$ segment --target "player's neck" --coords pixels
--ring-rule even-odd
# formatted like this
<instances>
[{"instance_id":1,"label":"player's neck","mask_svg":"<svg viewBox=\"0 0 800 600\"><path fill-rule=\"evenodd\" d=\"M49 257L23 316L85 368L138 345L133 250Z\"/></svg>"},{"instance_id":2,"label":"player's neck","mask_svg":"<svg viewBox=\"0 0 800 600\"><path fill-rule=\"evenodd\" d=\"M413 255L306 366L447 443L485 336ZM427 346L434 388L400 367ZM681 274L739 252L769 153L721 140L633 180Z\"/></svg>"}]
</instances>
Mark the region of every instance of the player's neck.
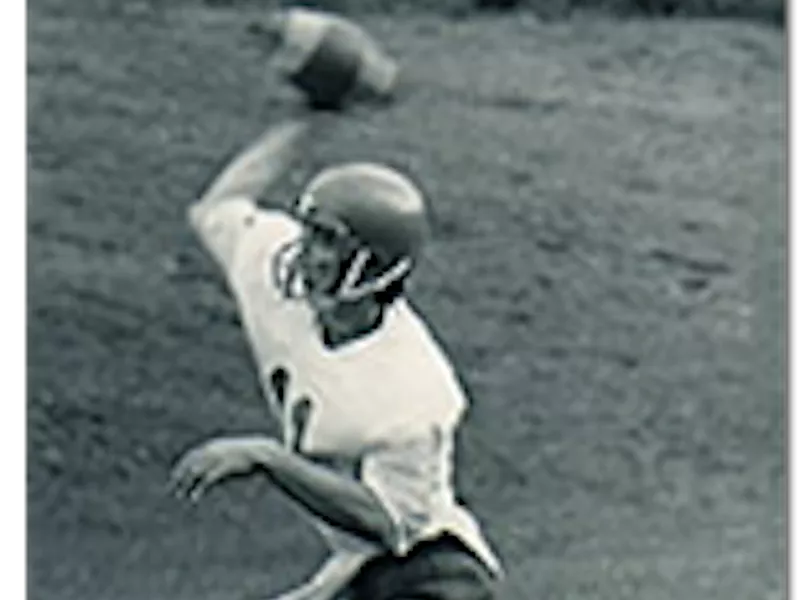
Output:
<instances>
[{"instance_id":1,"label":"player's neck","mask_svg":"<svg viewBox=\"0 0 800 600\"><path fill-rule=\"evenodd\" d=\"M339 305L318 315L318 319L322 332L324 342L327 347L335 349L362 338L372 333L381 325L383 318L383 308L377 303L371 300L367 300L357 304L351 304Z\"/></svg>"}]
</instances>

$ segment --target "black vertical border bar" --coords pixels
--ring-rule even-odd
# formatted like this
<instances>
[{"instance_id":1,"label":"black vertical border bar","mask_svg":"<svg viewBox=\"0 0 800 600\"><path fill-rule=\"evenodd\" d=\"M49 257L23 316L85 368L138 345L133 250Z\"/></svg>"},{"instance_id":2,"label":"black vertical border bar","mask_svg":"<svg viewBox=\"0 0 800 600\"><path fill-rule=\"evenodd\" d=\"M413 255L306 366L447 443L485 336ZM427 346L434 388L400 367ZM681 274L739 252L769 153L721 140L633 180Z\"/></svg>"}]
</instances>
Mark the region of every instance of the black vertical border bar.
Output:
<instances>
[{"instance_id":1,"label":"black vertical border bar","mask_svg":"<svg viewBox=\"0 0 800 600\"><path fill-rule=\"evenodd\" d=\"M16 107L17 132L16 139L17 156L16 213L16 244L17 248L16 273L16 399L17 507L16 544L17 551L16 596L17 600L30 597L27 531L26 522L25 489L28 476L27 438L26 431L26 404L28 396L27 347L27 335L29 308L28 295L29 240L27 235L28 223L28 176L29 160L25 138L27 88L25 75L27 52L27 12L24 0L17 0L17 49L16 78L17 84Z\"/></svg>"}]
</instances>

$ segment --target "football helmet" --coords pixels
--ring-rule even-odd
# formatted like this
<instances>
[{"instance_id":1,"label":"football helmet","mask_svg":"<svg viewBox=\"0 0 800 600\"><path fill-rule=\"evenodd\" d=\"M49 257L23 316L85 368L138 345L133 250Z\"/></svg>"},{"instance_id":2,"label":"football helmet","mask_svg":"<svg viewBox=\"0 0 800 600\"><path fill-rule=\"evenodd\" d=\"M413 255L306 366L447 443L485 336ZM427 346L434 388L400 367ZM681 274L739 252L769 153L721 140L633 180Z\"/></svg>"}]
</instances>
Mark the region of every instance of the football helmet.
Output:
<instances>
[{"instance_id":1,"label":"football helmet","mask_svg":"<svg viewBox=\"0 0 800 600\"><path fill-rule=\"evenodd\" d=\"M334 223L334 234L348 241L341 246L350 249L340 259L341 276L334 290L330 291L331 299L340 302L352 302L383 291L393 285L403 281L412 271L429 231L427 209L423 194L408 177L385 165L374 163L348 163L326 168L313 178L299 197L292 211L308 233L323 227L330 232ZM289 274L280 287L286 291L297 289L297 282L287 280L303 276L302 261L296 259L303 254L303 244L310 243L307 233L294 243L292 266L287 269L276 268L275 272Z\"/></svg>"}]
</instances>

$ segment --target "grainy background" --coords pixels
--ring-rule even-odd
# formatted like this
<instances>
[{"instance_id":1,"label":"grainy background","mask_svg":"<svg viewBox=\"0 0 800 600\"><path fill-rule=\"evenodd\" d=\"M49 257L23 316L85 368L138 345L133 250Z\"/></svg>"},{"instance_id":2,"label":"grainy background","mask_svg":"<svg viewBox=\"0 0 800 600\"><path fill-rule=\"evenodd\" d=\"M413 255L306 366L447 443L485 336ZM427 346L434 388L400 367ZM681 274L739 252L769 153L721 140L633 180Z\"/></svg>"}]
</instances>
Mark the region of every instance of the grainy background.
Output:
<instances>
[{"instance_id":1,"label":"grainy background","mask_svg":"<svg viewBox=\"0 0 800 600\"><path fill-rule=\"evenodd\" d=\"M469 14L460 3L403 4L397 15L380 14L386 2L339 2L406 63L405 98L386 111L355 110L318 142L310 158L275 198L289 198L314 167L331 161L369 157L389 161L420 179L434 204L438 237L420 271L413 299L431 319L474 395L474 407L460 443L460 485L508 566L507 599L771 600L785 597L784 357L785 175L784 31L771 23L782 3L718 2L718 7L764 7L767 20L612 18L609 13L575 11L569 20L540 21L535 12ZM297 106L297 97L269 75L241 31L263 5L189 1L31 0L28 4L28 379L28 558L30 600L229 600L268 596L303 577L321 556L318 542L278 493L262 482L239 482L217 491L195 510L164 495L170 464L186 446L214 433L271 429L231 301L214 267L195 245L182 216L186 206L221 157Z\"/></svg>"}]
</instances>

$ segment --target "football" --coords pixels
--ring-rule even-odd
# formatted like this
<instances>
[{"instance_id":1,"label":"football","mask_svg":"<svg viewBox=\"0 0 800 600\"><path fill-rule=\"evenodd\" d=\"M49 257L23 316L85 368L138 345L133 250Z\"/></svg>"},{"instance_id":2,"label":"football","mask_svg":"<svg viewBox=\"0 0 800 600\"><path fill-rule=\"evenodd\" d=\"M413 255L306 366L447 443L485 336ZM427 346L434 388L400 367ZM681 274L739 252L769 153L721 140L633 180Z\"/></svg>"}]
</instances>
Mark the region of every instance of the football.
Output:
<instances>
[{"instance_id":1,"label":"football","mask_svg":"<svg viewBox=\"0 0 800 600\"><path fill-rule=\"evenodd\" d=\"M268 65L277 71L304 96L311 108L321 110L337 110L356 102L384 102L392 100L398 77L399 65L363 28L346 18L336 14L303 8L291 8L270 13L264 20L256 24L253 30L268 40Z\"/></svg>"}]
</instances>

